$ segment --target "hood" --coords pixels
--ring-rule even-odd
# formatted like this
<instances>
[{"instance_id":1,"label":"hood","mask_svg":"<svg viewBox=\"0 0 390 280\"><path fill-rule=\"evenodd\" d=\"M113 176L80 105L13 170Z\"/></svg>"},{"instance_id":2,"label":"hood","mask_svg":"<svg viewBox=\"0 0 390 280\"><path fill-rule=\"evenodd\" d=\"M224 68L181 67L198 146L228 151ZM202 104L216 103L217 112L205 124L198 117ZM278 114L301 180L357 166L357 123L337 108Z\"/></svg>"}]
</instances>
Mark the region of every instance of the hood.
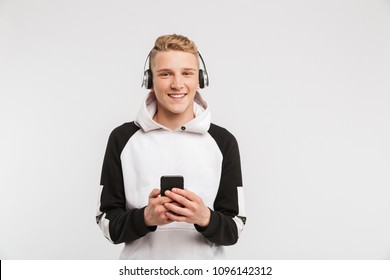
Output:
<instances>
[{"instance_id":1,"label":"hood","mask_svg":"<svg viewBox=\"0 0 390 280\"><path fill-rule=\"evenodd\" d=\"M183 125L186 132L190 132L204 134L208 132L210 126L211 116L209 108L206 101L204 100L199 92L197 92L194 99L194 112L195 118L189 122ZM147 132L153 130L162 129L172 131L172 130L164 126L159 124L153 120L153 116L154 116L157 110L157 100L154 93L150 92L147 97L143 103L137 116L135 121L136 125L140 127L143 131ZM175 131L180 131L181 129L180 127Z\"/></svg>"}]
</instances>

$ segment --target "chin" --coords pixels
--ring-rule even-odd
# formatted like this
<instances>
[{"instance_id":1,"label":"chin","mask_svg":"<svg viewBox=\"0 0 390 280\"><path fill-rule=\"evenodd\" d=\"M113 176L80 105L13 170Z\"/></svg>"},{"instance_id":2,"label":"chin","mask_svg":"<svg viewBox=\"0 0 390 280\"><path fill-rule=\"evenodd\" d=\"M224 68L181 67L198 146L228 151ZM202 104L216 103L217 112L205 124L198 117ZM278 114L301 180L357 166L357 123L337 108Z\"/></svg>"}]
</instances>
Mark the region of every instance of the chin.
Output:
<instances>
[{"instance_id":1,"label":"chin","mask_svg":"<svg viewBox=\"0 0 390 280\"><path fill-rule=\"evenodd\" d=\"M173 110L169 110L169 112L176 115L180 115L185 113L185 110L175 110L171 109Z\"/></svg>"}]
</instances>

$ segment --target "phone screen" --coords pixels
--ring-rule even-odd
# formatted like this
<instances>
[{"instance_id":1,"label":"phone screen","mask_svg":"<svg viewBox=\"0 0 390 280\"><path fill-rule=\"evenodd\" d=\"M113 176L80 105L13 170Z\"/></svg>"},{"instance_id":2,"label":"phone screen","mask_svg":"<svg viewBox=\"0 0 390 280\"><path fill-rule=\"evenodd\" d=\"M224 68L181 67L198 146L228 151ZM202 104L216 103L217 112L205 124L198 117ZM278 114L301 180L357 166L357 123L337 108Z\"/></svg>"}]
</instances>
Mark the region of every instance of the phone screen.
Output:
<instances>
[{"instance_id":1,"label":"phone screen","mask_svg":"<svg viewBox=\"0 0 390 280\"><path fill-rule=\"evenodd\" d=\"M175 175L176 176L166 175L161 177L161 186L160 184L161 191L160 189L161 196L165 196L165 194L164 194L166 190L170 190L173 188L179 188L183 189L184 187L184 180L183 176Z\"/></svg>"}]
</instances>

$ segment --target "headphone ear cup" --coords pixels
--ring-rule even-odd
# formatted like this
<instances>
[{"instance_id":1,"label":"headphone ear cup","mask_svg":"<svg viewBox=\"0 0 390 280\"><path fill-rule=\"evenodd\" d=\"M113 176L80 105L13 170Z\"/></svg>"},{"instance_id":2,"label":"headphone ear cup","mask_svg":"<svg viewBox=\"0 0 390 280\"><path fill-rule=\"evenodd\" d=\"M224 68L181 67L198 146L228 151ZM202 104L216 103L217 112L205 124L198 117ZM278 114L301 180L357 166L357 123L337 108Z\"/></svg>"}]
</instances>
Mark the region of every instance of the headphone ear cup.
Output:
<instances>
[{"instance_id":1,"label":"headphone ear cup","mask_svg":"<svg viewBox=\"0 0 390 280\"><path fill-rule=\"evenodd\" d=\"M201 69L199 69L199 85L202 90L205 86L204 71Z\"/></svg>"},{"instance_id":2,"label":"headphone ear cup","mask_svg":"<svg viewBox=\"0 0 390 280\"><path fill-rule=\"evenodd\" d=\"M150 69L147 69L144 73L144 85L147 89L151 89L153 84L152 79L152 73Z\"/></svg>"}]
</instances>

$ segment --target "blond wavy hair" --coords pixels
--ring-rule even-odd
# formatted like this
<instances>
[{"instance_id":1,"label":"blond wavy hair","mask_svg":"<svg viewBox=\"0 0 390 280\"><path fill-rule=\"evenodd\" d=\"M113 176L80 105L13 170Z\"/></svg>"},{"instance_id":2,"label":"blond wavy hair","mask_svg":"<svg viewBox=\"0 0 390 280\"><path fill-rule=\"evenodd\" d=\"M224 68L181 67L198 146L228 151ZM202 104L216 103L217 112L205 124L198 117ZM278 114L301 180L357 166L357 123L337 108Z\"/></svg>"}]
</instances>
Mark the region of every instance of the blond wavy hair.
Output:
<instances>
[{"instance_id":1,"label":"blond wavy hair","mask_svg":"<svg viewBox=\"0 0 390 280\"><path fill-rule=\"evenodd\" d=\"M170 34L172 35L163 35L157 38L154 46L150 53L149 67L151 67L152 62L158 52L171 51L181 51L191 53L197 56L198 54L198 50L196 44L185 36L174 34Z\"/></svg>"}]
</instances>

